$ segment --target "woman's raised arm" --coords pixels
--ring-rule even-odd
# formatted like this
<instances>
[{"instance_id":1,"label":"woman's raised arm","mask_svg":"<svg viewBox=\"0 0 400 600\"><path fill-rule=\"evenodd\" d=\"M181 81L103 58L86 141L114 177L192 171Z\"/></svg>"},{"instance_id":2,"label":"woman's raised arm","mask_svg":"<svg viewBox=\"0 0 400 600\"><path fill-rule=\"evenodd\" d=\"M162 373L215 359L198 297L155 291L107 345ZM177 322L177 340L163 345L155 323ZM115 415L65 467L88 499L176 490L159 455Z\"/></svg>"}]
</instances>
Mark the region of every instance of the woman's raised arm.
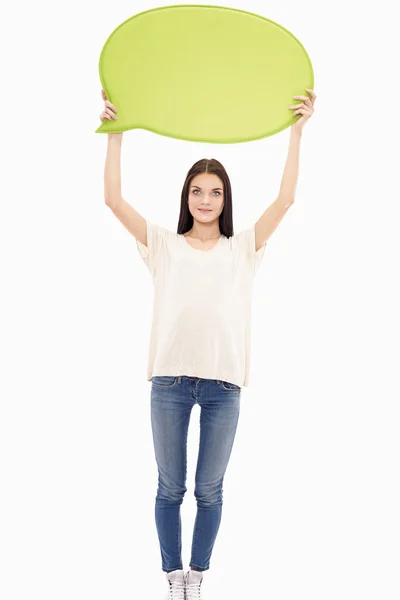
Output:
<instances>
[{"instance_id":1,"label":"woman's raised arm","mask_svg":"<svg viewBox=\"0 0 400 600\"><path fill-rule=\"evenodd\" d=\"M107 150L104 173L104 198L106 204L125 227L134 237L142 243L147 246L147 224L145 219L129 204L122 198L121 189L121 161L122 133L108 133L108 139ZM103 121L106 118L110 120L117 119L117 112L116 107L107 100L104 90L102 90L102 96L105 103L105 107L99 118Z\"/></svg>"}]
</instances>

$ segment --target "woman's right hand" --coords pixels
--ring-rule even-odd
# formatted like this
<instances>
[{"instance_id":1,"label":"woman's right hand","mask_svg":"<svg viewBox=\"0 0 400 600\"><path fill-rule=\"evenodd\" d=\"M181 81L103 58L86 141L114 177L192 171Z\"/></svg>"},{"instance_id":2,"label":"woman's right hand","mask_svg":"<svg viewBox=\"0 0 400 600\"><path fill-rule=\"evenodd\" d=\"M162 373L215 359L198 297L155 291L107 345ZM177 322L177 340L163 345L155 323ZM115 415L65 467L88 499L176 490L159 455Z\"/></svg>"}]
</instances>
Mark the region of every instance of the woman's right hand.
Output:
<instances>
[{"instance_id":1,"label":"woman's right hand","mask_svg":"<svg viewBox=\"0 0 400 600\"><path fill-rule=\"evenodd\" d=\"M113 120L117 120L116 114L117 110L115 106L110 102L107 99L104 89L100 92L102 93L102 97L105 104L104 109L100 116L101 123L104 119ZM118 133L108 133L108 139L116 139L120 142L122 142L122 138L123 134L122 132Z\"/></svg>"},{"instance_id":2,"label":"woman's right hand","mask_svg":"<svg viewBox=\"0 0 400 600\"><path fill-rule=\"evenodd\" d=\"M102 98L105 104L104 109L104 110L100 115L100 120L103 122L106 117L109 120L116 120L117 118L116 114L117 110L115 106L110 102L107 99L104 89L101 90L102 96Z\"/></svg>"}]
</instances>

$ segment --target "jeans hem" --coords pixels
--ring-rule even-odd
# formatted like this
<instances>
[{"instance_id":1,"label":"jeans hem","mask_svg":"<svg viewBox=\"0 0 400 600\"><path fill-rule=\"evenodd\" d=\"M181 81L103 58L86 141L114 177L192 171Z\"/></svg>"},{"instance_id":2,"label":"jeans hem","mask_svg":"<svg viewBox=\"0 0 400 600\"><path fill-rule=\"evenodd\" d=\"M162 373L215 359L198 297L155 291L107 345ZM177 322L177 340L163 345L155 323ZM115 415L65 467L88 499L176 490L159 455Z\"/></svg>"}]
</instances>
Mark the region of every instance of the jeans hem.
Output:
<instances>
[{"instance_id":1,"label":"jeans hem","mask_svg":"<svg viewBox=\"0 0 400 600\"><path fill-rule=\"evenodd\" d=\"M205 571L209 569L209 566L206 567L202 567L195 564L191 562L189 563L189 567L190 567L200 571Z\"/></svg>"},{"instance_id":2,"label":"jeans hem","mask_svg":"<svg viewBox=\"0 0 400 600\"><path fill-rule=\"evenodd\" d=\"M178 566L174 568L170 568L166 569L167 568L162 567L162 570L167 573L168 573L175 570L183 570L183 566L181 565L182 566Z\"/></svg>"}]
</instances>

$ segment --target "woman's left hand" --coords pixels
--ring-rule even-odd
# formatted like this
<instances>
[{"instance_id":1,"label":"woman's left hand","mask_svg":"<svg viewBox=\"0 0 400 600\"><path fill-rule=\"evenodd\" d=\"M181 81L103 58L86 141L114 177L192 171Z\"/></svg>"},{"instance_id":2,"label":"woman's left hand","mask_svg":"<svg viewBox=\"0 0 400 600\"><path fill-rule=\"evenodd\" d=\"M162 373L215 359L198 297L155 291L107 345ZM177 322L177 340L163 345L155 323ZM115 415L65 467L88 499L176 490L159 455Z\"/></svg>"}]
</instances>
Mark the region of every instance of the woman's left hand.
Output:
<instances>
[{"instance_id":1,"label":"woman's left hand","mask_svg":"<svg viewBox=\"0 0 400 600\"><path fill-rule=\"evenodd\" d=\"M313 115L314 111L314 104L317 97L313 90L306 88L307 93L312 97L302 96L294 96L294 100L295 99L303 101L302 103L287 107L291 110L294 110L293 116L298 114L302 114L302 117L296 120L291 127L293 131L297 133L301 133L304 126L308 119Z\"/></svg>"}]
</instances>

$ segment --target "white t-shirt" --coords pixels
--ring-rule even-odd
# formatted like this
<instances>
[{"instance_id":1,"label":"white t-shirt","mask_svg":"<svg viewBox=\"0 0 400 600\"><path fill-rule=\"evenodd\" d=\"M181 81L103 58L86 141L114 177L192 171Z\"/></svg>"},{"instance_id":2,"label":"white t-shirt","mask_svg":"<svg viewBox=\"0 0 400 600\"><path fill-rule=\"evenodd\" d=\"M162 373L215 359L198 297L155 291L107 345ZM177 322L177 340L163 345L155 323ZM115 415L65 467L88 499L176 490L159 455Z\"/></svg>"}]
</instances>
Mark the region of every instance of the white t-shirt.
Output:
<instances>
[{"instance_id":1,"label":"white t-shirt","mask_svg":"<svg viewBox=\"0 0 400 600\"><path fill-rule=\"evenodd\" d=\"M147 221L147 246L136 240L138 249L153 279L154 289L153 314L148 357L147 380L151 382L152 376L187 376L220 380L241 386L249 386L251 333L251 299L253 278L264 254L266 243L256 252L254 226L230 237L222 236L213 248L203 251L192 247L184 236Z\"/></svg>"}]
</instances>

